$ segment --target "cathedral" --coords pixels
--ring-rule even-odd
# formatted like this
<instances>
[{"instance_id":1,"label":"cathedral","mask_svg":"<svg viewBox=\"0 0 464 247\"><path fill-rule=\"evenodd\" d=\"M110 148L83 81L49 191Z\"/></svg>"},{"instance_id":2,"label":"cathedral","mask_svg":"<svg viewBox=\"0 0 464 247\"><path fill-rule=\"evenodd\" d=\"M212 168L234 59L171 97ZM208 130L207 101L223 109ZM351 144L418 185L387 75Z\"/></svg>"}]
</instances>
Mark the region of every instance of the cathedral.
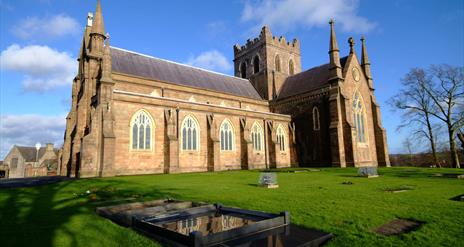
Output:
<instances>
[{"instance_id":1,"label":"cathedral","mask_svg":"<svg viewBox=\"0 0 464 247\"><path fill-rule=\"evenodd\" d=\"M142 174L194 172L310 166L354 167L369 166L390 166L385 132L382 126L379 106L376 101L372 76L364 38L361 39L362 53L359 60L354 50L354 40L349 38L350 54L340 58L333 20L330 20L329 63L306 70L301 69L300 42L295 39L289 42L283 37L274 37L268 27L263 27L258 37L233 47L235 77L166 60L111 46L104 25L101 4L99 0L95 13L89 13L79 54L79 65L78 72L72 83L72 104L67 120L60 166L61 175L76 177L93 177Z\"/></svg>"}]
</instances>

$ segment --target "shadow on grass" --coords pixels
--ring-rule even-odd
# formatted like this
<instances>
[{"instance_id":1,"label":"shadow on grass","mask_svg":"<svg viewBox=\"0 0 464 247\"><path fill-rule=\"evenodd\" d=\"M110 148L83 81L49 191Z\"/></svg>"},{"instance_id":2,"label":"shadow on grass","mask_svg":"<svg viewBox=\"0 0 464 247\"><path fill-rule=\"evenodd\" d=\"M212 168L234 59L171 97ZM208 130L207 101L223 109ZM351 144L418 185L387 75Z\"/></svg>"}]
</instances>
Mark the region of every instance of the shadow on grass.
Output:
<instances>
[{"instance_id":1,"label":"shadow on grass","mask_svg":"<svg viewBox=\"0 0 464 247\"><path fill-rule=\"evenodd\" d=\"M389 170L385 171L385 170L381 172L381 175L391 177L417 178L443 179L456 179L458 175L464 174L464 170L460 173L456 173L456 170L436 169L431 170Z\"/></svg>"},{"instance_id":2,"label":"shadow on grass","mask_svg":"<svg viewBox=\"0 0 464 247\"><path fill-rule=\"evenodd\" d=\"M403 178L418 178L441 179L457 179L458 175L464 174L464 170L443 168L441 169L436 168L428 169L420 168L422 169L408 168L380 168L378 172L379 176ZM358 175L358 170L355 168L345 168L331 171L328 173L336 176L349 178L362 177Z\"/></svg>"},{"instance_id":3,"label":"shadow on grass","mask_svg":"<svg viewBox=\"0 0 464 247\"><path fill-rule=\"evenodd\" d=\"M105 180L76 180L49 185L25 188L5 189L0 189L0 237L2 246L49 246L60 245L71 246L84 245L81 243L98 243L100 238L110 239L114 245L130 246L131 240L127 238L127 234L121 234L121 232L109 230L105 224L110 222L104 222L95 213L95 208L100 206L123 203L125 198L131 198L141 201L145 200L176 197L175 193L170 189L163 192L151 187L141 189L129 182ZM86 235L96 239L85 239Z\"/></svg>"},{"instance_id":4,"label":"shadow on grass","mask_svg":"<svg viewBox=\"0 0 464 247\"><path fill-rule=\"evenodd\" d=\"M348 174L342 174L338 176L343 177L349 177L350 178L357 177L361 178L361 176L359 176L356 174L352 175Z\"/></svg>"}]
</instances>

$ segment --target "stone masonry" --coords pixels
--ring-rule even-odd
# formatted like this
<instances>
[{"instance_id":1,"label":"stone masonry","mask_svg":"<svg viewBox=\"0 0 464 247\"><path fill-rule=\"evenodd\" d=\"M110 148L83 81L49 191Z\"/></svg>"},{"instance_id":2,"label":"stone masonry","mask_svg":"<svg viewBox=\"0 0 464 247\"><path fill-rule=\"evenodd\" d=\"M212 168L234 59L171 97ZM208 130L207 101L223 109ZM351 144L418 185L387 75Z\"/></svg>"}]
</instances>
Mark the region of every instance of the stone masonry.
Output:
<instances>
[{"instance_id":1,"label":"stone masonry","mask_svg":"<svg viewBox=\"0 0 464 247\"><path fill-rule=\"evenodd\" d=\"M258 38L249 41L244 46L234 45L235 77L189 66L110 46L108 36L105 32L101 4L99 0L95 13L89 14L79 55L79 69L72 86L72 104L68 117L60 167L61 174L73 177L90 177L140 174L216 171L236 169L256 169L311 165L354 166L366 166L389 165L385 131L382 126L379 107L375 100L373 84L364 39L362 43L362 55L360 63L353 48L354 42L350 42L352 52L346 57L340 59L334 26L332 21L329 55L329 64L302 71L299 40L287 42L285 37L275 38L268 27L263 28ZM356 111L362 122L354 123L352 106L354 95L359 103ZM357 138L358 131L362 138Z\"/></svg>"}]
</instances>

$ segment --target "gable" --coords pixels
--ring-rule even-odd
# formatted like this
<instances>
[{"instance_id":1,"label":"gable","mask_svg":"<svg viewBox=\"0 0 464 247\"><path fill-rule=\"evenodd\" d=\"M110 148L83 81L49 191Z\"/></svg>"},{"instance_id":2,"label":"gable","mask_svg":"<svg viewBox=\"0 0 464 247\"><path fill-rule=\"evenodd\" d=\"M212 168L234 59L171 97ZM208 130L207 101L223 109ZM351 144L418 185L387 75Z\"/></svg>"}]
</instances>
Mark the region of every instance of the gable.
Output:
<instances>
[{"instance_id":1,"label":"gable","mask_svg":"<svg viewBox=\"0 0 464 247\"><path fill-rule=\"evenodd\" d=\"M363 69L360 62L355 54L351 54L348 58L345 66L344 67L342 74L345 79L345 84L344 82L343 86L345 89L345 91L350 91L350 92L356 89L360 89L365 87L369 88L367 76L366 77ZM354 76L355 76L354 68L356 68L359 79L355 80Z\"/></svg>"},{"instance_id":2,"label":"gable","mask_svg":"<svg viewBox=\"0 0 464 247\"><path fill-rule=\"evenodd\" d=\"M112 69L114 72L137 76L164 82L210 90L233 95L259 100L263 100L249 80L222 74L169 61L164 60L133 52L127 51L119 48L111 47Z\"/></svg>"}]
</instances>

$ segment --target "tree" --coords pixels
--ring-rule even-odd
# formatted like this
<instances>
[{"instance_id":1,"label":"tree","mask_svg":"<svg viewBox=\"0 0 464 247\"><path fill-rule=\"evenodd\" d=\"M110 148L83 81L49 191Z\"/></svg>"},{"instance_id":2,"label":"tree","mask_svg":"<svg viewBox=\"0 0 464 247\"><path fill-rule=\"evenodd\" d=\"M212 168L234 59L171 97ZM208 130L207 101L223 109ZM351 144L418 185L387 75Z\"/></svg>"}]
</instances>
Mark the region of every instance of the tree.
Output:
<instances>
[{"instance_id":1,"label":"tree","mask_svg":"<svg viewBox=\"0 0 464 247\"><path fill-rule=\"evenodd\" d=\"M403 140L403 145L406 149L409 155L410 165L413 166L414 166L413 157L413 147L414 145L412 139L413 138L407 137Z\"/></svg>"},{"instance_id":2,"label":"tree","mask_svg":"<svg viewBox=\"0 0 464 247\"><path fill-rule=\"evenodd\" d=\"M403 124L400 125L398 129L402 129L406 127L412 127L413 132L410 136L416 139L426 138L430 146L435 165L439 165L439 163L436 151L436 137L435 130L437 126L433 124L431 113L435 110L433 101L422 85L432 83L431 79L423 69L413 68L402 80L402 89L389 100L389 104L395 108L402 111ZM407 143L411 143L408 136Z\"/></svg>"},{"instance_id":3,"label":"tree","mask_svg":"<svg viewBox=\"0 0 464 247\"><path fill-rule=\"evenodd\" d=\"M455 138L458 131L463 127L464 119L464 113L463 109L464 99L464 67L455 67L448 65L433 65L427 72L429 80L421 81L420 85L433 102L433 110L429 113L443 122L447 127L451 159L453 167L460 168L459 160Z\"/></svg>"}]
</instances>

